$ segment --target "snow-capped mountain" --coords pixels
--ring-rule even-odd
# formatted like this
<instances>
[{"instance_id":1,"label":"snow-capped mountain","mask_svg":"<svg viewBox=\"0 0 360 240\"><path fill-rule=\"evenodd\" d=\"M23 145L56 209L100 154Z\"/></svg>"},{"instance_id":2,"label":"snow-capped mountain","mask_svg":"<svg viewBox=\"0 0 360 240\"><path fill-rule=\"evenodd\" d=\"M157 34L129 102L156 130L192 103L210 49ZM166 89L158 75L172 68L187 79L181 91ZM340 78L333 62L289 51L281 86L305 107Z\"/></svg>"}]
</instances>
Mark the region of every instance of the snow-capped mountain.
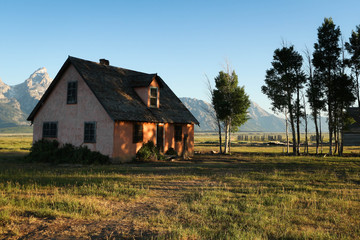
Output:
<instances>
[{"instance_id":1,"label":"snow-capped mountain","mask_svg":"<svg viewBox=\"0 0 360 240\"><path fill-rule=\"evenodd\" d=\"M20 104L21 109L25 114L29 114L40 99L50 84L52 80L49 76L46 69L44 67L37 70L26 79L23 83L13 86L11 86L9 90L5 95L8 99L15 98Z\"/></svg>"},{"instance_id":2,"label":"snow-capped mountain","mask_svg":"<svg viewBox=\"0 0 360 240\"><path fill-rule=\"evenodd\" d=\"M6 84L0 80L0 128L5 127L10 127L20 125L26 125L30 124L26 120L26 118L30 113L50 84L52 80L49 76L45 67L37 69L32 75L22 83L17 85L11 86Z\"/></svg>"}]
</instances>

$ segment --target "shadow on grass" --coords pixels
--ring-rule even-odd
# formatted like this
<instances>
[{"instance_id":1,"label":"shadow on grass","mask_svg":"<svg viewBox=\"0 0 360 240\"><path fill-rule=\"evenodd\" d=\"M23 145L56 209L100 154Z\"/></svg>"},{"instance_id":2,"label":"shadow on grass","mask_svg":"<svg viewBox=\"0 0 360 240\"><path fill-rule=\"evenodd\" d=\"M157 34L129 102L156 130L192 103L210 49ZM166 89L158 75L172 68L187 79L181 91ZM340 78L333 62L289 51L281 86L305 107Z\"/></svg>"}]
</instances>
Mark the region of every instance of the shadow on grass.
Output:
<instances>
[{"instance_id":1,"label":"shadow on grass","mask_svg":"<svg viewBox=\"0 0 360 240\"><path fill-rule=\"evenodd\" d=\"M359 171L360 167L360 158L346 158L332 157L327 158L312 156L301 156L297 157L271 153L235 153L231 155L205 154L196 155L190 160L183 160L172 162L132 163L117 165L91 165L73 166L69 165L65 166L51 164L37 163L26 163L24 160L24 154L14 153L0 153L0 163L2 166L0 170L0 181L6 181L10 180L22 184L33 183L35 182L41 185L64 186L69 184L74 185L81 185L91 183L99 183L103 181L124 181L135 183L137 181L134 175L149 176L153 175L164 176L182 176L186 177L207 176L220 176L229 174L236 175L251 172L266 173L278 171L295 172L306 172L313 173L319 171L325 171L334 172L341 176L343 171Z\"/></svg>"}]
</instances>

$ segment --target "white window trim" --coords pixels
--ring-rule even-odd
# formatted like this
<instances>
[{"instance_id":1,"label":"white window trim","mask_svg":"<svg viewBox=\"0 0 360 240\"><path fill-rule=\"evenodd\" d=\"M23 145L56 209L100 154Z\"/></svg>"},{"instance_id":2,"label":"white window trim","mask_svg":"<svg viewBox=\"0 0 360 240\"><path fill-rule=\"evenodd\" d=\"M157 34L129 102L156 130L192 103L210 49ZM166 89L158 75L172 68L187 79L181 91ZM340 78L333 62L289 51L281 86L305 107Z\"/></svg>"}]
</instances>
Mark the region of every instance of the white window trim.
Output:
<instances>
[{"instance_id":1,"label":"white window trim","mask_svg":"<svg viewBox=\"0 0 360 240\"><path fill-rule=\"evenodd\" d=\"M149 106L154 108L158 108L158 94L159 96L158 92L158 88L156 87L150 87L149 99L150 103L149 101ZM156 105L151 105L151 97L152 99L151 93L151 89L156 89Z\"/></svg>"}]
</instances>

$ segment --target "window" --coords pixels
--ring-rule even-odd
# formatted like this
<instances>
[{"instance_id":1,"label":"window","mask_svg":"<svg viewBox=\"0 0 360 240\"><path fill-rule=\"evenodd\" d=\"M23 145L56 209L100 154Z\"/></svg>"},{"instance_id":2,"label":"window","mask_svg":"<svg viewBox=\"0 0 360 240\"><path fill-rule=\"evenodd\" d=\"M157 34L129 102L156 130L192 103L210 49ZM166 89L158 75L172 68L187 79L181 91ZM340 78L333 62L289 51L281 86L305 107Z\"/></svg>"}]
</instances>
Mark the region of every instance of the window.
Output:
<instances>
[{"instance_id":1,"label":"window","mask_svg":"<svg viewBox=\"0 0 360 240\"><path fill-rule=\"evenodd\" d=\"M95 143L96 141L96 122L85 122L84 127L84 143Z\"/></svg>"},{"instance_id":2,"label":"window","mask_svg":"<svg viewBox=\"0 0 360 240\"><path fill-rule=\"evenodd\" d=\"M44 122L43 125L43 138L57 138L57 122Z\"/></svg>"},{"instance_id":3,"label":"window","mask_svg":"<svg viewBox=\"0 0 360 240\"><path fill-rule=\"evenodd\" d=\"M68 82L67 95L67 104L76 104L77 102L77 82L75 81L71 82Z\"/></svg>"},{"instance_id":4,"label":"window","mask_svg":"<svg viewBox=\"0 0 360 240\"><path fill-rule=\"evenodd\" d=\"M158 93L158 88L154 87L150 87L150 107L157 107L157 103L158 97L157 99Z\"/></svg>"},{"instance_id":5,"label":"window","mask_svg":"<svg viewBox=\"0 0 360 240\"><path fill-rule=\"evenodd\" d=\"M143 142L141 141L143 141L143 125L138 123L134 123L133 134L133 143Z\"/></svg>"},{"instance_id":6,"label":"window","mask_svg":"<svg viewBox=\"0 0 360 240\"><path fill-rule=\"evenodd\" d=\"M182 141L182 126L180 125L175 125L175 141L178 142Z\"/></svg>"}]
</instances>

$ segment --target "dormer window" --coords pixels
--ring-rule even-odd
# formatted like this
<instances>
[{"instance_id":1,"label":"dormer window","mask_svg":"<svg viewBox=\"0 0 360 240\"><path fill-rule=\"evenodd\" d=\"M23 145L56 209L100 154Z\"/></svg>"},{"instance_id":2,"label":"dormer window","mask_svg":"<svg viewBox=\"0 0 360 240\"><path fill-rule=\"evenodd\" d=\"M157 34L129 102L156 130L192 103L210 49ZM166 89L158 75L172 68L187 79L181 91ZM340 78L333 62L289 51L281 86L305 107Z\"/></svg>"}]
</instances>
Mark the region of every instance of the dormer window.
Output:
<instances>
[{"instance_id":1,"label":"dormer window","mask_svg":"<svg viewBox=\"0 0 360 240\"><path fill-rule=\"evenodd\" d=\"M77 102L77 82L75 81L71 81L73 82L68 82L67 89L67 104L76 104Z\"/></svg>"},{"instance_id":2,"label":"dormer window","mask_svg":"<svg viewBox=\"0 0 360 240\"><path fill-rule=\"evenodd\" d=\"M158 106L157 107L158 97L158 88L156 87L150 87L150 107L152 107L157 108Z\"/></svg>"}]
</instances>

